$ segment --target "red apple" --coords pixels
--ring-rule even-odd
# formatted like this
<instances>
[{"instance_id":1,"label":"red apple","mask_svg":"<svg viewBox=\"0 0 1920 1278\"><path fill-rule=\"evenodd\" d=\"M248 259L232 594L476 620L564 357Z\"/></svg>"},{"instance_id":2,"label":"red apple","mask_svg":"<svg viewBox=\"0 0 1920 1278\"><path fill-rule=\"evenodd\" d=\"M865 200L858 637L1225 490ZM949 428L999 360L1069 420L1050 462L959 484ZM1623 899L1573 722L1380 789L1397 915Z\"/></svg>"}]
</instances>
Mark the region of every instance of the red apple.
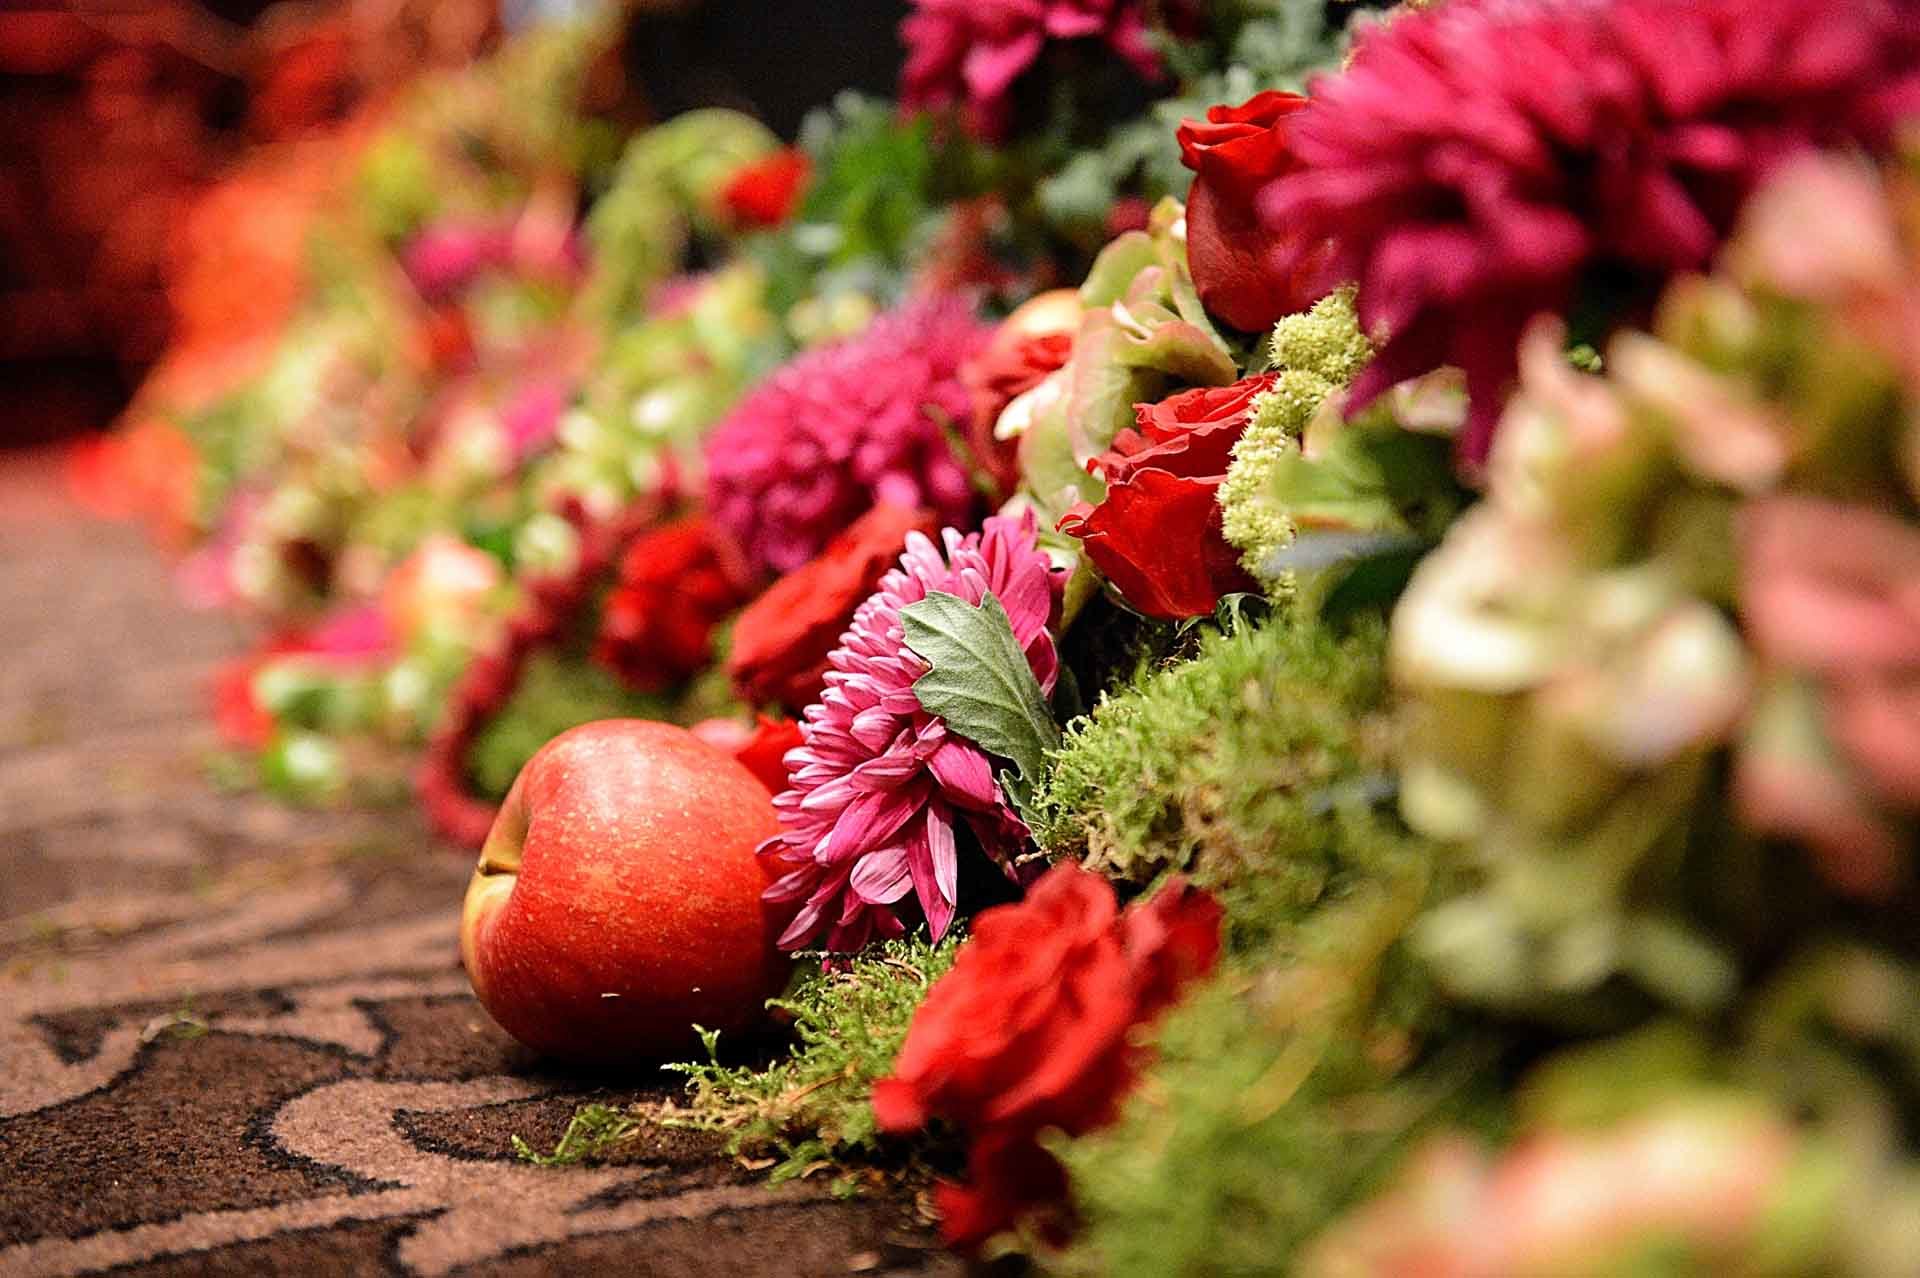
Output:
<instances>
[{"instance_id":1,"label":"red apple","mask_svg":"<svg viewBox=\"0 0 1920 1278\"><path fill-rule=\"evenodd\" d=\"M607 720L576 727L549 742L521 769L489 833L465 898L461 930L463 961L481 1003L510 1035L544 1054L577 1062L606 1062L669 1055L692 1046L694 1025L736 1033L755 1024L789 972L789 962L773 945L779 926L760 898L767 881L753 851L779 827L769 793L745 766L679 727L645 720Z\"/></svg>"}]
</instances>

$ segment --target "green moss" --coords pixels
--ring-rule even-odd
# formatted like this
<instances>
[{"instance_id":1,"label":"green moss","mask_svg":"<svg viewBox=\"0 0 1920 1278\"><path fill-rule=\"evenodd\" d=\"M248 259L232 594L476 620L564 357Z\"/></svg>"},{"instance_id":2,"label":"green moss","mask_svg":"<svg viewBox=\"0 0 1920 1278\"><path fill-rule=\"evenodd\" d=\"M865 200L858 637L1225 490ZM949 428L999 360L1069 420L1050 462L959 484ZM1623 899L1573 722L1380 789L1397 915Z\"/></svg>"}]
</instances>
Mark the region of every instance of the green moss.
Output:
<instances>
[{"instance_id":1,"label":"green moss","mask_svg":"<svg viewBox=\"0 0 1920 1278\"><path fill-rule=\"evenodd\" d=\"M613 1147L639 1130L642 1121L631 1112L600 1103L591 1103L579 1107L551 1153L539 1153L517 1134L510 1139L514 1153L520 1160L542 1167L569 1166L606 1154Z\"/></svg>"},{"instance_id":2,"label":"green moss","mask_svg":"<svg viewBox=\"0 0 1920 1278\"><path fill-rule=\"evenodd\" d=\"M1388 785L1391 732L1384 709L1383 626L1369 617L1344 637L1322 624L1277 617L1257 625L1245 622L1203 638L1195 659L1168 669L1142 668L1126 686L1103 697L1090 716L1074 720L1036 799L1035 837L1047 854L1074 857L1114 877L1142 884L1167 869L1186 869L1211 886L1267 881L1256 890L1312 901L1344 861L1366 861L1404 838L1386 816L1372 815L1367 806Z\"/></svg>"},{"instance_id":3,"label":"green moss","mask_svg":"<svg viewBox=\"0 0 1920 1278\"><path fill-rule=\"evenodd\" d=\"M789 1052L768 1065L728 1065L718 1056L718 1035L707 1035L708 1062L668 1067L689 1076L689 1101L662 1114L663 1121L732 1133L731 1152L771 1153L780 1159L771 1176L777 1180L804 1173L821 1160L848 1158L878 1148L870 1095L874 1081L891 1070L913 1015L932 983L950 967L960 940L952 935L936 946L918 935L872 948L835 969L806 974L791 995L770 1005L793 1019L793 1040Z\"/></svg>"}]
</instances>

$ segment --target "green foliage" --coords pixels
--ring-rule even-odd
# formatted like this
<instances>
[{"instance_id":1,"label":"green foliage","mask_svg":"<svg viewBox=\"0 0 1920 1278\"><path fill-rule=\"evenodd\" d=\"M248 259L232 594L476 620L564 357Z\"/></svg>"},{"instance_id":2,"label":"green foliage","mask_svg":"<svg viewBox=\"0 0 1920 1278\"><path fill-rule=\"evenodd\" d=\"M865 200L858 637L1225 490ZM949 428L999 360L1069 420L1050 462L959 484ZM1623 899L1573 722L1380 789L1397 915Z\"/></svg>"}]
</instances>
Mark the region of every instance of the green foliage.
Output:
<instances>
[{"instance_id":1,"label":"green foliage","mask_svg":"<svg viewBox=\"0 0 1920 1278\"><path fill-rule=\"evenodd\" d=\"M610 189L597 201L587 221L587 232L600 265L589 288L586 307L613 334L643 317L647 292L679 265L694 229L710 229L713 194L733 172L776 149L778 139L752 118L720 107L689 111L635 135L624 149Z\"/></svg>"},{"instance_id":2,"label":"green foliage","mask_svg":"<svg viewBox=\"0 0 1920 1278\"><path fill-rule=\"evenodd\" d=\"M590 1103L580 1107L573 1116L552 1151L544 1154L534 1149L519 1135L512 1136L511 1142L515 1155L524 1162L543 1167L571 1166L603 1155L641 1128L641 1120L631 1112L600 1103Z\"/></svg>"},{"instance_id":3,"label":"green foliage","mask_svg":"<svg viewBox=\"0 0 1920 1278\"><path fill-rule=\"evenodd\" d=\"M829 299L848 293L865 293L887 301L902 289L909 253L937 213L937 173L950 148L935 141L929 119L902 120L893 105L848 91L806 118L798 140L813 162L813 176L790 229L754 240L747 249L767 271L770 301L780 313L809 298Z\"/></svg>"},{"instance_id":4,"label":"green foliage","mask_svg":"<svg viewBox=\"0 0 1920 1278\"><path fill-rule=\"evenodd\" d=\"M1176 132L1181 120L1202 118L1210 105L1240 103L1261 89L1301 89L1308 74L1337 66L1347 42L1346 26L1353 5L1315 0L1231 0L1208 7L1208 39L1191 42L1165 42L1169 64L1183 86L1180 94L1155 103L1143 117L1119 124L1098 147L1074 149L1062 167L1039 187L1039 204L1051 222L1075 238L1096 243L1105 237L1106 216L1118 194L1134 193L1152 202L1169 195L1184 198L1193 175L1182 164Z\"/></svg>"},{"instance_id":5,"label":"green foliage","mask_svg":"<svg viewBox=\"0 0 1920 1278\"><path fill-rule=\"evenodd\" d=\"M927 711L944 719L950 728L992 754L1012 761L1018 770L1018 779L1002 777L1002 785L1023 811L1030 805L1031 788L1044 772L1046 751L1057 746L1061 736L1042 690L1016 638L1004 606L989 592L977 608L951 593L931 592L923 599L900 610L907 646L932 666L913 684L916 696Z\"/></svg>"},{"instance_id":6,"label":"green foliage","mask_svg":"<svg viewBox=\"0 0 1920 1278\"><path fill-rule=\"evenodd\" d=\"M518 688L500 712L481 730L467 757L468 776L480 793L502 798L525 762L549 740L572 727L595 720L620 717L665 718L665 704L659 698L635 694L624 687L615 676L597 664L552 653L539 653L529 661Z\"/></svg>"},{"instance_id":7,"label":"green foliage","mask_svg":"<svg viewBox=\"0 0 1920 1278\"><path fill-rule=\"evenodd\" d=\"M1368 854L1373 839L1392 846L1401 838L1397 828L1365 807L1387 784L1391 733L1384 707L1383 626L1366 618L1346 637L1319 623L1277 617L1258 625L1244 621L1202 638L1195 659L1167 669L1141 668L1124 688L1104 696L1091 715L1073 722L1035 801L1034 833L1042 849L1054 856L1073 856L1114 877L1141 883L1168 869L1187 869L1209 884L1287 881L1286 891L1308 901L1345 859ZM1328 820L1337 811L1352 811L1351 819Z\"/></svg>"},{"instance_id":8,"label":"green foliage","mask_svg":"<svg viewBox=\"0 0 1920 1278\"><path fill-rule=\"evenodd\" d=\"M439 206L441 194L436 185L432 158L422 141L399 129L389 129L376 138L367 148L356 179L361 210L374 232L388 242L399 242L430 219Z\"/></svg>"},{"instance_id":9,"label":"green foliage","mask_svg":"<svg viewBox=\"0 0 1920 1278\"><path fill-rule=\"evenodd\" d=\"M874 1152L878 1143L870 1099L873 1082L891 1069L914 1013L930 987L951 965L960 940L953 935L936 945L919 935L873 947L835 969L810 971L789 996L769 1005L793 1019L793 1041L789 1052L769 1064L725 1065L718 1054L718 1034L705 1034L708 1062L667 1067L688 1075L691 1097L686 1106L669 1109L663 1121L732 1133L732 1151L772 1152L781 1160L771 1175L777 1180L805 1173L820 1161Z\"/></svg>"}]
</instances>

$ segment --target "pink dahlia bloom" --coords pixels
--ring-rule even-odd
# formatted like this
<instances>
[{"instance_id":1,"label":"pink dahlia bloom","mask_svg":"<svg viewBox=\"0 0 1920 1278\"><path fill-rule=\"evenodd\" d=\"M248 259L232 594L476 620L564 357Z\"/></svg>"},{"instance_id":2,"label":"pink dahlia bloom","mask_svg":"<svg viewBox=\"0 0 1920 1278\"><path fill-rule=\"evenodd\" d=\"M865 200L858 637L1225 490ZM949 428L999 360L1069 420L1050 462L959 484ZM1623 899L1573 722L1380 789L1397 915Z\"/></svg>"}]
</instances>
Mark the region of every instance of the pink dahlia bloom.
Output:
<instances>
[{"instance_id":1,"label":"pink dahlia bloom","mask_svg":"<svg viewBox=\"0 0 1920 1278\"><path fill-rule=\"evenodd\" d=\"M1138 0L915 0L913 13L902 21L900 35L909 53L902 73L901 99L909 109L963 105L968 128L978 136L998 141L1008 129L1013 82L1037 60L1047 41L1091 38L1103 41L1145 78L1156 79L1162 74L1159 58L1145 37L1144 5Z\"/></svg>"},{"instance_id":2,"label":"pink dahlia bloom","mask_svg":"<svg viewBox=\"0 0 1920 1278\"><path fill-rule=\"evenodd\" d=\"M852 952L874 937L904 932L894 906L913 893L936 939L946 932L956 907L959 853L955 827L964 822L984 851L1008 871L1028 831L1000 794L990 756L921 708L912 685L930 667L904 644L900 610L938 590L977 603L991 592L1008 612L1014 634L1043 689L1052 690L1058 658L1047 625L1063 582L1038 547L1032 513L1021 519L990 517L980 533L943 532L946 556L919 532L910 533L898 568L882 578L879 590L856 610L851 627L831 656L822 700L804 712L801 746L784 756L792 787L774 799L784 829L758 849L768 869L779 876L766 891L767 900L802 903L778 942L785 949L803 948L824 935L827 948Z\"/></svg>"},{"instance_id":3,"label":"pink dahlia bloom","mask_svg":"<svg viewBox=\"0 0 1920 1278\"><path fill-rule=\"evenodd\" d=\"M1901 118L1920 112L1920 10L1907 0L1455 0L1369 29L1344 72L1315 81L1310 105L1289 122L1289 142L1296 164L1265 187L1258 200L1262 221L1299 261L1331 246L1322 284L1354 280L1362 323L1390 340L1356 385L1348 407L1356 411L1392 384L1447 363L1465 368L1473 402L1462 454L1471 465L1482 461L1514 370L1517 338L1533 314L1568 311L1586 285L1586 300L1622 299L1620 319L1651 299L1667 276L1706 265L1748 194L1777 159L1815 144L1856 142L1884 147Z\"/></svg>"},{"instance_id":4,"label":"pink dahlia bloom","mask_svg":"<svg viewBox=\"0 0 1920 1278\"><path fill-rule=\"evenodd\" d=\"M790 572L814 558L831 539L877 503L932 510L942 525L969 525L978 501L966 468L948 444L948 431L964 428L972 403L958 371L993 331L975 320L969 302L957 295L922 298L886 314L852 338L813 350L784 365L737 406L710 436L705 448L710 519L736 540L755 575Z\"/></svg>"}]
</instances>

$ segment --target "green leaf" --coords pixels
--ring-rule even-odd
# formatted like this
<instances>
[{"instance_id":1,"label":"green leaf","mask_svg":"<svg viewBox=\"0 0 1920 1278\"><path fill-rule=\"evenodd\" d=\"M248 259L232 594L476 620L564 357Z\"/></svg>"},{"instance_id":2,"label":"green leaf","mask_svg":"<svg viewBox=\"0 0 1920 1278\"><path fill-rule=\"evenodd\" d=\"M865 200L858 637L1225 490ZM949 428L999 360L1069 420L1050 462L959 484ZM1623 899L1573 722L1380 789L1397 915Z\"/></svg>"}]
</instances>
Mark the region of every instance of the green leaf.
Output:
<instances>
[{"instance_id":1,"label":"green leaf","mask_svg":"<svg viewBox=\"0 0 1920 1278\"><path fill-rule=\"evenodd\" d=\"M924 599L900 610L907 646L933 667L915 682L914 691L924 709L944 719L950 729L994 755L1011 760L1019 772L1018 782L1002 772L1002 785L1020 808L1044 770L1047 752L1059 745L1061 733L1000 601L988 593L977 608L951 593L932 592Z\"/></svg>"}]
</instances>

